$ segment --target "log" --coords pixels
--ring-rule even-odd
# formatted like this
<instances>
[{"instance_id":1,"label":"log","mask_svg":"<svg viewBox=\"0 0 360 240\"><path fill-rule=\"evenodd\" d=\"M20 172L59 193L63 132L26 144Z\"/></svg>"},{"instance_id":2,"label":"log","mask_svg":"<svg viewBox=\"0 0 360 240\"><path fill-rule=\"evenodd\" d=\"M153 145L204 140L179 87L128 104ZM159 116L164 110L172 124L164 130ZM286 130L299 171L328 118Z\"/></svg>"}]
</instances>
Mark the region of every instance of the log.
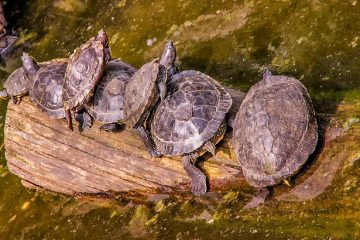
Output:
<instances>
[{"instance_id":1,"label":"log","mask_svg":"<svg viewBox=\"0 0 360 240\"><path fill-rule=\"evenodd\" d=\"M20 105L15 105L9 100L7 111L4 132L5 156L7 160L8 169L14 174L20 177L24 186L32 188L42 188L68 195L91 194L140 194L144 195L156 193L190 192L190 179L182 167L180 157L172 158L165 157L159 158L151 158L145 148L141 139L134 131L127 130L117 133L99 132L100 123L95 123L92 129L86 132L80 132L76 130L72 132L67 128L65 120L53 120L31 103L28 97L24 97ZM211 158L207 153L203 158L207 161L200 161L200 165L207 173L211 190L232 186L242 180L240 167L229 147L230 132L228 132L223 140L218 146L216 156ZM235 100L230 114L235 114L245 94L233 90L229 90Z\"/></svg>"}]
</instances>

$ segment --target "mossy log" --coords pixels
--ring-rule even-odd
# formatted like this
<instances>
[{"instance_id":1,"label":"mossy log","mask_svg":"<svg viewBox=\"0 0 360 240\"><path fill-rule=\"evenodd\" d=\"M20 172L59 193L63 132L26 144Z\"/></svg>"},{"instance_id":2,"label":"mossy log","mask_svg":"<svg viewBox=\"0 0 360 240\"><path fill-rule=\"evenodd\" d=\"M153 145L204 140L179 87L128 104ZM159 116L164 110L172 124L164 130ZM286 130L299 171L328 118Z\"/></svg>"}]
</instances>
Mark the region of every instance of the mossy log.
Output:
<instances>
[{"instance_id":1,"label":"mossy log","mask_svg":"<svg viewBox=\"0 0 360 240\"><path fill-rule=\"evenodd\" d=\"M151 158L145 148L141 139L135 132L127 130L118 133L100 132L99 128L100 124L96 123L90 131L81 133L77 131L72 132L67 128L65 120L55 120L50 118L42 112L25 97L19 105L15 105L10 101L8 105L5 124L5 154L9 171L20 177L25 186L34 188L38 187L69 195L88 194L139 193L143 194L180 191L190 192L190 179L183 168L180 158ZM241 172L238 162L229 148L229 139L230 133L228 132L223 140L218 146L216 156L212 157L206 154L200 164L207 172L211 189L224 188L243 180L239 176ZM243 93L234 90L230 90L234 100L232 114L235 113L244 97Z\"/></svg>"}]
</instances>

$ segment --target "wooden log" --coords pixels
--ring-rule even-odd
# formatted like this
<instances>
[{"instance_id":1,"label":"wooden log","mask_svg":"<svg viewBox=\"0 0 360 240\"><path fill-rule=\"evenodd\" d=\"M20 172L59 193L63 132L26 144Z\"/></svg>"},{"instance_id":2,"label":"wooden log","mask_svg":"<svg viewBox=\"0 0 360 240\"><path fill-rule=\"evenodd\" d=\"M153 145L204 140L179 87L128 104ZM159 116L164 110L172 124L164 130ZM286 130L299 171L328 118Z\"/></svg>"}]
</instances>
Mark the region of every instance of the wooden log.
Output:
<instances>
[{"instance_id":1,"label":"wooden log","mask_svg":"<svg viewBox=\"0 0 360 240\"><path fill-rule=\"evenodd\" d=\"M190 179L182 167L180 158L151 158L145 149L141 139L135 132L126 130L119 133L100 132L98 129L100 124L96 123L91 130L83 133L76 131L72 132L67 128L65 120L53 120L31 103L26 96L19 106L9 101L6 117L4 143L5 145L7 164L10 171L21 178L24 185L33 188L43 188L60 193L72 195L81 194L101 194L124 193L128 194L137 193L145 194L163 192L185 191L190 193ZM206 153L205 158L200 164L207 172L211 189L214 190L235 184L242 180L239 165L229 147L229 138L232 134L228 133L223 141L218 145L216 157L211 159ZM236 113L245 94L236 91L230 90L234 100L233 108L231 114Z\"/></svg>"}]
</instances>

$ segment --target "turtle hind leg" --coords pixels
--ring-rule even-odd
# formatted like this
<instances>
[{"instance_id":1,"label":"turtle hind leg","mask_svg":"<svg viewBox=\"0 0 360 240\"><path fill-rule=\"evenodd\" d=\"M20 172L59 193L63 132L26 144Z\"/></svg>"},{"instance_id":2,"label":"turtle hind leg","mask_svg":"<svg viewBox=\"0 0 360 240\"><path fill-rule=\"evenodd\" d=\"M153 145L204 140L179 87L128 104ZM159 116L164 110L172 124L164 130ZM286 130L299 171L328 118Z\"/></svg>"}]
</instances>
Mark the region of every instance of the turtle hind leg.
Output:
<instances>
[{"instance_id":1,"label":"turtle hind leg","mask_svg":"<svg viewBox=\"0 0 360 240\"><path fill-rule=\"evenodd\" d=\"M182 164L188 175L191 177L192 181L191 183L192 187L192 193L196 196L200 196L204 195L207 191L206 175L198 168L194 165L197 156L192 154L188 154L183 157Z\"/></svg>"},{"instance_id":2,"label":"turtle hind leg","mask_svg":"<svg viewBox=\"0 0 360 240\"><path fill-rule=\"evenodd\" d=\"M150 133L145 129L143 125L139 125L134 128L139 134L142 138L147 149L149 153L152 157L161 157L161 153L158 151L154 142L150 136Z\"/></svg>"},{"instance_id":3,"label":"turtle hind leg","mask_svg":"<svg viewBox=\"0 0 360 240\"><path fill-rule=\"evenodd\" d=\"M260 188L257 193L255 197L253 197L251 201L246 204L244 208L247 209L255 208L255 207L259 206L259 205L264 203L267 198L269 197L270 193L269 189L266 187L262 188Z\"/></svg>"},{"instance_id":4,"label":"turtle hind leg","mask_svg":"<svg viewBox=\"0 0 360 240\"><path fill-rule=\"evenodd\" d=\"M79 123L79 129L81 132L90 130L92 126L92 119L90 115L85 111L81 111L76 113L75 114L75 118Z\"/></svg>"},{"instance_id":5,"label":"turtle hind leg","mask_svg":"<svg viewBox=\"0 0 360 240\"><path fill-rule=\"evenodd\" d=\"M119 132L123 130L124 130L123 126L122 126L117 123L108 123L110 124L105 124L100 127L100 131L115 132Z\"/></svg>"}]
</instances>

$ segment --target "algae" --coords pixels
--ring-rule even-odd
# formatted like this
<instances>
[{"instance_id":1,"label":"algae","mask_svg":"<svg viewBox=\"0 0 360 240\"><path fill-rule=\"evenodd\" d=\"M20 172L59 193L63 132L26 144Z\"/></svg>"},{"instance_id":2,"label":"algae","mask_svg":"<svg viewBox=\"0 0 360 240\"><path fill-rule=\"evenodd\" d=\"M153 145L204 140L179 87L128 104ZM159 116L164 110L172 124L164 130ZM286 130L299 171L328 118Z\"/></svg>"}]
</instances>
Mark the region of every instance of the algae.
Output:
<instances>
[{"instance_id":1,"label":"algae","mask_svg":"<svg viewBox=\"0 0 360 240\"><path fill-rule=\"evenodd\" d=\"M29 1L7 1L5 7L10 22L20 35L20 44L39 61L68 56L77 47L103 27L109 32L112 54L137 67L160 54L164 42L170 38L177 44L180 69L196 69L207 73L227 86L245 91L261 78L262 72L267 69L299 78L308 88L323 128L320 133L324 135L315 153L301 172L290 179L291 186L281 185L274 187L272 198L257 209L243 210L244 205L254 196L256 191L244 182L235 188L222 192L213 192L202 198L196 198L189 195L153 197L147 201L139 202L120 197L100 200L84 198L72 198L48 192L36 192L23 188L20 179L7 171L3 148L1 149L0 168L0 239L240 239L360 239L360 172L360 121L359 56L360 4L356 1L239 0L231 1L189 1L140 0L130 1L120 0L88 1L68 0L33 0ZM11 71L20 65L20 50L0 68L0 76L2 83ZM0 101L0 138L3 139L3 127L6 111L6 101Z\"/></svg>"}]
</instances>

